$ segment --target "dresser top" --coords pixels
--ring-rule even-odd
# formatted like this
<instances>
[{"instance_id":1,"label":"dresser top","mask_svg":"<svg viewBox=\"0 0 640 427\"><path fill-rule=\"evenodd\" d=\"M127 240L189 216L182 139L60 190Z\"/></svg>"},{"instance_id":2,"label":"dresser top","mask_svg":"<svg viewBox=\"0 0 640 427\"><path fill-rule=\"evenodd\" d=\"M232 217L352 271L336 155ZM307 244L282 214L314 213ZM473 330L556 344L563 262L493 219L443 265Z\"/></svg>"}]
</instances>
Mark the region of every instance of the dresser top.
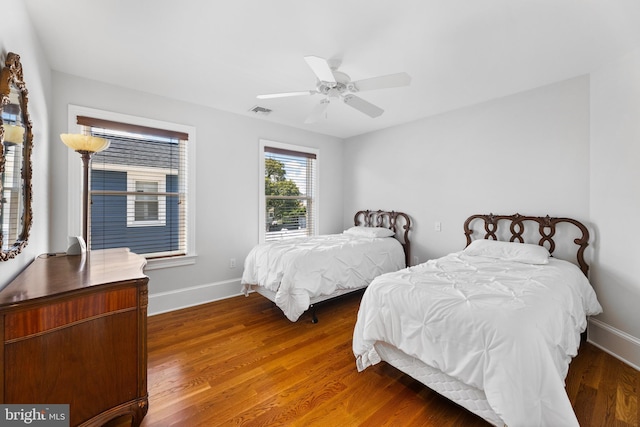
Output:
<instances>
[{"instance_id":1,"label":"dresser top","mask_svg":"<svg viewBox=\"0 0 640 427\"><path fill-rule=\"evenodd\" d=\"M30 300L47 297L98 285L148 278L143 271L146 261L144 257L131 252L125 247L116 249L96 250L88 252L82 255L48 254L40 255L0 292L0 308Z\"/></svg>"}]
</instances>

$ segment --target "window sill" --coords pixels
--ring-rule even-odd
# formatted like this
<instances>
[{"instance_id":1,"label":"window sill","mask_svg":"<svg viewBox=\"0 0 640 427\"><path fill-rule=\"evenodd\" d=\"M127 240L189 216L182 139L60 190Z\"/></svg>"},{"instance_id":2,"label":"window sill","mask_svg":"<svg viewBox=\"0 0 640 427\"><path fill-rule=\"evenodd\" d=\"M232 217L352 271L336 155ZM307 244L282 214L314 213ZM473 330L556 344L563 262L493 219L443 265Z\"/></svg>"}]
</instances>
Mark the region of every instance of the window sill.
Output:
<instances>
[{"instance_id":1,"label":"window sill","mask_svg":"<svg viewBox=\"0 0 640 427\"><path fill-rule=\"evenodd\" d=\"M166 258L148 259L145 267L145 271L176 267L183 266L192 265L196 263L197 255L187 255L183 256Z\"/></svg>"}]
</instances>

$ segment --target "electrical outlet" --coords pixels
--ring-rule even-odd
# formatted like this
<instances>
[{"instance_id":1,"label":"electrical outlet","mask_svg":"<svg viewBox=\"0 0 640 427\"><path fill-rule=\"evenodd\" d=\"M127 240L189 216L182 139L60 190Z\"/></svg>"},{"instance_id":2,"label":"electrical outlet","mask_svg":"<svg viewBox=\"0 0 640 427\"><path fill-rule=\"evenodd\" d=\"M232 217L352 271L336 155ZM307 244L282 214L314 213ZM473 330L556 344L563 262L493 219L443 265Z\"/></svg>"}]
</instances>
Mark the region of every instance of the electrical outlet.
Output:
<instances>
[{"instance_id":1,"label":"electrical outlet","mask_svg":"<svg viewBox=\"0 0 640 427\"><path fill-rule=\"evenodd\" d=\"M236 267L236 260L235 258L231 258L229 261L229 268L233 269L234 268Z\"/></svg>"},{"instance_id":2,"label":"electrical outlet","mask_svg":"<svg viewBox=\"0 0 640 427\"><path fill-rule=\"evenodd\" d=\"M434 229L436 232L440 232L441 230L441 222L437 221L434 225Z\"/></svg>"}]
</instances>

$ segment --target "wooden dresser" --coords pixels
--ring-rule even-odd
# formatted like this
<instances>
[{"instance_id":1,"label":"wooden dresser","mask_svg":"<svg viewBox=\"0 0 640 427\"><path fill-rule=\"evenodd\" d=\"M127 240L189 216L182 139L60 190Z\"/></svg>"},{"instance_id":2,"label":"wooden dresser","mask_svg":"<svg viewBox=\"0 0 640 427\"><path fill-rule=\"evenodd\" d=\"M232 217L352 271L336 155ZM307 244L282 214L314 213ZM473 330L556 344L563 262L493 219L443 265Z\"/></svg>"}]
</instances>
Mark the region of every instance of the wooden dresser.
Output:
<instances>
[{"instance_id":1,"label":"wooden dresser","mask_svg":"<svg viewBox=\"0 0 640 427\"><path fill-rule=\"evenodd\" d=\"M113 423L139 425L148 409L146 324L148 299L148 279L142 271L147 260L125 249L94 250L83 255L41 255L0 292L0 336L2 344L0 355L0 402L5 403L34 404L70 404L70 425L97 426Z\"/></svg>"}]
</instances>

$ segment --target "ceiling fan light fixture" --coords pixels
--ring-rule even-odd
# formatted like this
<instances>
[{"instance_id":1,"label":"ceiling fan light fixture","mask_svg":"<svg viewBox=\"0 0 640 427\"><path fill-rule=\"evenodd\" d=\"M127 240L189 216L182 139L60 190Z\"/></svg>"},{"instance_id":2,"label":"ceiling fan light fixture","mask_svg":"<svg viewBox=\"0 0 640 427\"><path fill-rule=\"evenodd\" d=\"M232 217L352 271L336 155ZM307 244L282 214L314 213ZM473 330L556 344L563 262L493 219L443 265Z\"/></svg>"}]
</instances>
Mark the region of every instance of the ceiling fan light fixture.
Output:
<instances>
[{"instance_id":1,"label":"ceiling fan light fixture","mask_svg":"<svg viewBox=\"0 0 640 427\"><path fill-rule=\"evenodd\" d=\"M338 87L334 87L330 89L329 89L327 93L327 96L334 98L336 98L340 96L341 92L339 88Z\"/></svg>"}]
</instances>

